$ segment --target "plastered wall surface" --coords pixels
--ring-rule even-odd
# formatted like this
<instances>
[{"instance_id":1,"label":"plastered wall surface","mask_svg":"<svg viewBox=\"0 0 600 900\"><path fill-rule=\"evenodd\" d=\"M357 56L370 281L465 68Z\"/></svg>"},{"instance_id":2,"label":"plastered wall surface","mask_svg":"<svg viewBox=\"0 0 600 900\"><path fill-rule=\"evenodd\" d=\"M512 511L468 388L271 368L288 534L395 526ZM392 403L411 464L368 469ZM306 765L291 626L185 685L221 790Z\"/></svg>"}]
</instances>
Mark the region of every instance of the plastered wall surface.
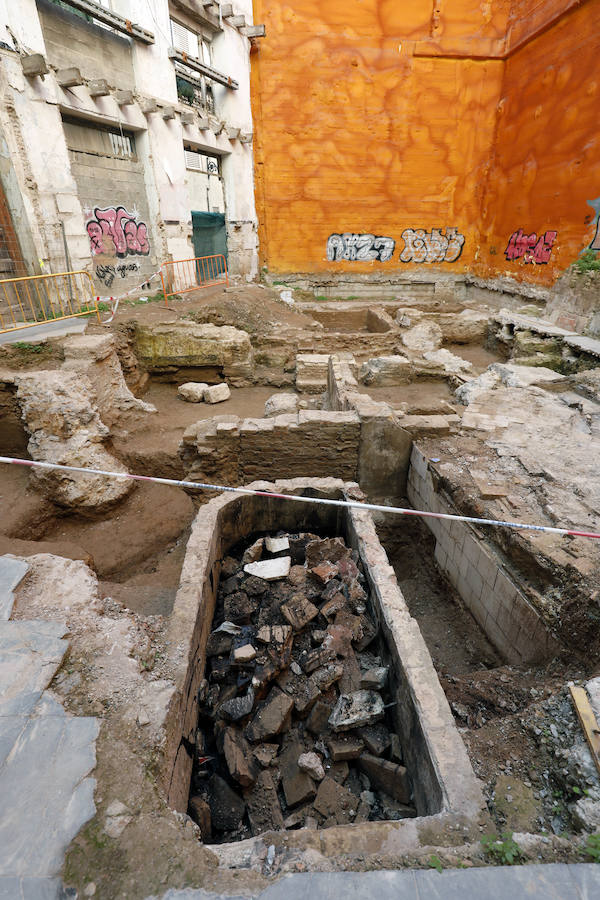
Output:
<instances>
[{"instance_id":1,"label":"plastered wall surface","mask_svg":"<svg viewBox=\"0 0 600 900\"><path fill-rule=\"evenodd\" d=\"M586 205L600 194L595 134L598 106L593 70L600 0L507 0L474 4L465 0L447 0L398 3L373 0L354 4L255 0L255 19L266 23L267 36L252 59L254 113L257 131L255 177L262 263L274 272L313 271L376 272L397 271L458 273L473 270L484 276L507 275L549 284L593 238L595 209Z\"/></svg>"},{"instance_id":2,"label":"plastered wall surface","mask_svg":"<svg viewBox=\"0 0 600 900\"><path fill-rule=\"evenodd\" d=\"M600 109L600 78L598 68L599 39L597 25L600 9L599 0L588 0L507 60L499 106L498 125L487 192L482 210L482 246L478 262L482 274L518 273L521 277L549 282L556 278L594 238L600 203L600 143L598 132ZM537 242L529 241L535 247L545 235L546 253L534 254L531 262L527 255L525 237L537 234ZM510 237L515 231L516 239L510 246ZM553 2L554 7L569 4Z\"/></svg>"}]
</instances>

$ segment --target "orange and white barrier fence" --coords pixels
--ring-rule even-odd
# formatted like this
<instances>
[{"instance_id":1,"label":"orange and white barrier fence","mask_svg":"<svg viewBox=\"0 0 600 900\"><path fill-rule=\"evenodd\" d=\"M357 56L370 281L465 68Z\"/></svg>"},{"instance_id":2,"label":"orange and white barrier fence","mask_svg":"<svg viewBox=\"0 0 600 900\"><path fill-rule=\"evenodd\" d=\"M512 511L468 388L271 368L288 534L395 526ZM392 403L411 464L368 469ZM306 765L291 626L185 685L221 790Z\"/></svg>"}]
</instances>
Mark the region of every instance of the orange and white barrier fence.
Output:
<instances>
[{"instance_id":1,"label":"orange and white barrier fence","mask_svg":"<svg viewBox=\"0 0 600 900\"><path fill-rule=\"evenodd\" d=\"M228 278L227 262L225 256L221 254L208 256L162 262L160 272L166 305L169 296L184 293L210 286L229 283Z\"/></svg>"},{"instance_id":2,"label":"orange and white barrier fence","mask_svg":"<svg viewBox=\"0 0 600 900\"><path fill-rule=\"evenodd\" d=\"M92 280L88 272L82 271L71 271L61 273L30 276L0 280L0 333L11 332L55 321L94 314L99 318L98 304Z\"/></svg>"}]
</instances>

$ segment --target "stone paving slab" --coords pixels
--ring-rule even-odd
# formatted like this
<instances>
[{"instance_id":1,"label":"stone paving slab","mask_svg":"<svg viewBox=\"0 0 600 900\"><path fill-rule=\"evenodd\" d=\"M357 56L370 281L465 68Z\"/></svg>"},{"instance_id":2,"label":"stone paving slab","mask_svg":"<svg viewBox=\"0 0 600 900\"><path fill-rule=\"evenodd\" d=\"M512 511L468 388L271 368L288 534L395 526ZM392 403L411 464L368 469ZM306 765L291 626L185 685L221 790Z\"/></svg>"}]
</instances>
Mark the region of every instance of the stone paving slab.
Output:
<instances>
[{"instance_id":1,"label":"stone paving slab","mask_svg":"<svg viewBox=\"0 0 600 900\"><path fill-rule=\"evenodd\" d=\"M65 849L81 827L95 812L93 794L96 780L86 777L95 765L95 742L99 727L96 718L44 715L30 718L23 717L23 726L12 748L0 769L0 799L2 811L0 818L0 875L38 876L55 875L61 869Z\"/></svg>"},{"instance_id":2,"label":"stone paving slab","mask_svg":"<svg viewBox=\"0 0 600 900\"><path fill-rule=\"evenodd\" d=\"M432 870L393 870L361 873L351 872L291 874L282 878L258 894L244 894L246 900L362 900L476 900L517 900L535 897L545 900L590 900L600 896L600 866L593 864L554 864L550 865L529 865L510 867L484 867L461 870L455 869L439 872ZM161 900L239 900L239 896L218 895L202 890L169 890Z\"/></svg>"},{"instance_id":3,"label":"stone paving slab","mask_svg":"<svg viewBox=\"0 0 600 900\"><path fill-rule=\"evenodd\" d=\"M595 356L600 357L600 340L596 340L592 338L579 335L572 337L566 337L564 342L569 346Z\"/></svg>"},{"instance_id":4,"label":"stone paving slab","mask_svg":"<svg viewBox=\"0 0 600 900\"><path fill-rule=\"evenodd\" d=\"M24 560L5 555L0 557L0 621L9 619L12 612L14 600L14 596L13 592L29 569L29 564Z\"/></svg>"},{"instance_id":5,"label":"stone paving slab","mask_svg":"<svg viewBox=\"0 0 600 900\"><path fill-rule=\"evenodd\" d=\"M67 900L71 895L64 888L59 878L36 878L4 877L0 876L0 900Z\"/></svg>"},{"instance_id":6,"label":"stone paving slab","mask_svg":"<svg viewBox=\"0 0 600 900\"><path fill-rule=\"evenodd\" d=\"M60 665L68 647L68 642L61 639L67 630L63 623L39 620L0 622L0 716L28 715L32 711Z\"/></svg>"}]
</instances>

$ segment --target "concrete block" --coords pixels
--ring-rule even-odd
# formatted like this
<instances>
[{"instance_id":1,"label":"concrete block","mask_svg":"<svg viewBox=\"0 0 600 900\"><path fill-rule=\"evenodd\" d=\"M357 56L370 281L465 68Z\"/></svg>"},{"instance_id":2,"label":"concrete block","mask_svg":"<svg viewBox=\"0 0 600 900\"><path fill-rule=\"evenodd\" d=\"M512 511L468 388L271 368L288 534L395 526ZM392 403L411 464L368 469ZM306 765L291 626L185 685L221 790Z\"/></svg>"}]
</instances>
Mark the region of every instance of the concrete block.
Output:
<instances>
[{"instance_id":1,"label":"concrete block","mask_svg":"<svg viewBox=\"0 0 600 900\"><path fill-rule=\"evenodd\" d=\"M192 112L190 111L180 112L180 117L182 124L187 125L193 125L197 120L197 116Z\"/></svg>"},{"instance_id":2,"label":"concrete block","mask_svg":"<svg viewBox=\"0 0 600 900\"><path fill-rule=\"evenodd\" d=\"M88 88L91 97L105 96L109 94L110 90L106 79L96 79L88 82Z\"/></svg>"},{"instance_id":3,"label":"concrete block","mask_svg":"<svg viewBox=\"0 0 600 900\"><path fill-rule=\"evenodd\" d=\"M145 115L156 112L158 108L157 102L152 98L142 98L139 103L141 111Z\"/></svg>"},{"instance_id":4,"label":"concrete block","mask_svg":"<svg viewBox=\"0 0 600 900\"><path fill-rule=\"evenodd\" d=\"M234 27L244 27L246 23L245 15L233 15L227 17L227 20L230 25Z\"/></svg>"},{"instance_id":5,"label":"concrete block","mask_svg":"<svg viewBox=\"0 0 600 900\"><path fill-rule=\"evenodd\" d=\"M483 580L477 570L471 567L467 575L467 582L475 599L479 599L481 596L484 584Z\"/></svg>"},{"instance_id":6,"label":"concrete block","mask_svg":"<svg viewBox=\"0 0 600 900\"><path fill-rule=\"evenodd\" d=\"M170 120L175 118L175 111L174 107L170 106L165 106L162 110L162 118L165 120Z\"/></svg>"},{"instance_id":7,"label":"concrete block","mask_svg":"<svg viewBox=\"0 0 600 900\"><path fill-rule=\"evenodd\" d=\"M257 38L266 36L266 29L264 24L260 25L256 25L248 26L240 28L242 34L249 38Z\"/></svg>"},{"instance_id":8,"label":"concrete block","mask_svg":"<svg viewBox=\"0 0 600 900\"><path fill-rule=\"evenodd\" d=\"M486 584L493 588L498 572L498 564L494 557L480 544L480 554L477 566L479 573Z\"/></svg>"},{"instance_id":9,"label":"concrete block","mask_svg":"<svg viewBox=\"0 0 600 900\"><path fill-rule=\"evenodd\" d=\"M23 72L26 77L34 77L48 74L49 70L45 59L42 54L32 54L21 57L21 64Z\"/></svg>"},{"instance_id":10,"label":"concrete block","mask_svg":"<svg viewBox=\"0 0 600 900\"><path fill-rule=\"evenodd\" d=\"M208 130L210 126L209 120L207 117L199 116L197 123L199 130Z\"/></svg>"},{"instance_id":11,"label":"concrete block","mask_svg":"<svg viewBox=\"0 0 600 900\"><path fill-rule=\"evenodd\" d=\"M225 130L228 138L231 140L237 140L240 134L240 129L238 128L227 126Z\"/></svg>"},{"instance_id":12,"label":"concrete block","mask_svg":"<svg viewBox=\"0 0 600 900\"><path fill-rule=\"evenodd\" d=\"M60 69L56 72L56 80L60 87L67 88L81 85L85 82L78 67L68 67L70 68Z\"/></svg>"},{"instance_id":13,"label":"concrete block","mask_svg":"<svg viewBox=\"0 0 600 900\"><path fill-rule=\"evenodd\" d=\"M464 547L464 554L473 568L477 568L480 554L479 544L477 540L470 535L468 535L465 540Z\"/></svg>"},{"instance_id":14,"label":"concrete block","mask_svg":"<svg viewBox=\"0 0 600 900\"><path fill-rule=\"evenodd\" d=\"M133 104L134 100L133 92L130 90L115 90L113 96L119 106L129 105Z\"/></svg>"}]
</instances>

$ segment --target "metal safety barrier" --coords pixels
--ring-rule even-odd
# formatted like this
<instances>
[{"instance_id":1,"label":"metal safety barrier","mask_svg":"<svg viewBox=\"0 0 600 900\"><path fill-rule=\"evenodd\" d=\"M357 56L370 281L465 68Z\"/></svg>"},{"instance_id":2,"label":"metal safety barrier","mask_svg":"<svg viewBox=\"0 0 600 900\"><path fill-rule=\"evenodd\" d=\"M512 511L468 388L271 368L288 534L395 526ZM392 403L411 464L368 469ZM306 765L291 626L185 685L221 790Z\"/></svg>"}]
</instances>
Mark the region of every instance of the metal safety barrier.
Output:
<instances>
[{"instance_id":1,"label":"metal safety barrier","mask_svg":"<svg viewBox=\"0 0 600 900\"><path fill-rule=\"evenodd\" d=\"M54 274L47 274L0 280L0 334L61 320L94 314L100 319L93 283L89 273L82 271L74 271Z\"/></svg>"},{"instance_id":2,"label":"metal safety barrier","mask_svg":"<svg viewBox=\"0 0 600 900\"><path fill-rule=\"evenodd\" d=\"M168 297L219 284L228 284L227 260L223 254L214 255L166 262L162 263L160 269L161 280L166 304Z\"/></svg>"}]
</instances>

